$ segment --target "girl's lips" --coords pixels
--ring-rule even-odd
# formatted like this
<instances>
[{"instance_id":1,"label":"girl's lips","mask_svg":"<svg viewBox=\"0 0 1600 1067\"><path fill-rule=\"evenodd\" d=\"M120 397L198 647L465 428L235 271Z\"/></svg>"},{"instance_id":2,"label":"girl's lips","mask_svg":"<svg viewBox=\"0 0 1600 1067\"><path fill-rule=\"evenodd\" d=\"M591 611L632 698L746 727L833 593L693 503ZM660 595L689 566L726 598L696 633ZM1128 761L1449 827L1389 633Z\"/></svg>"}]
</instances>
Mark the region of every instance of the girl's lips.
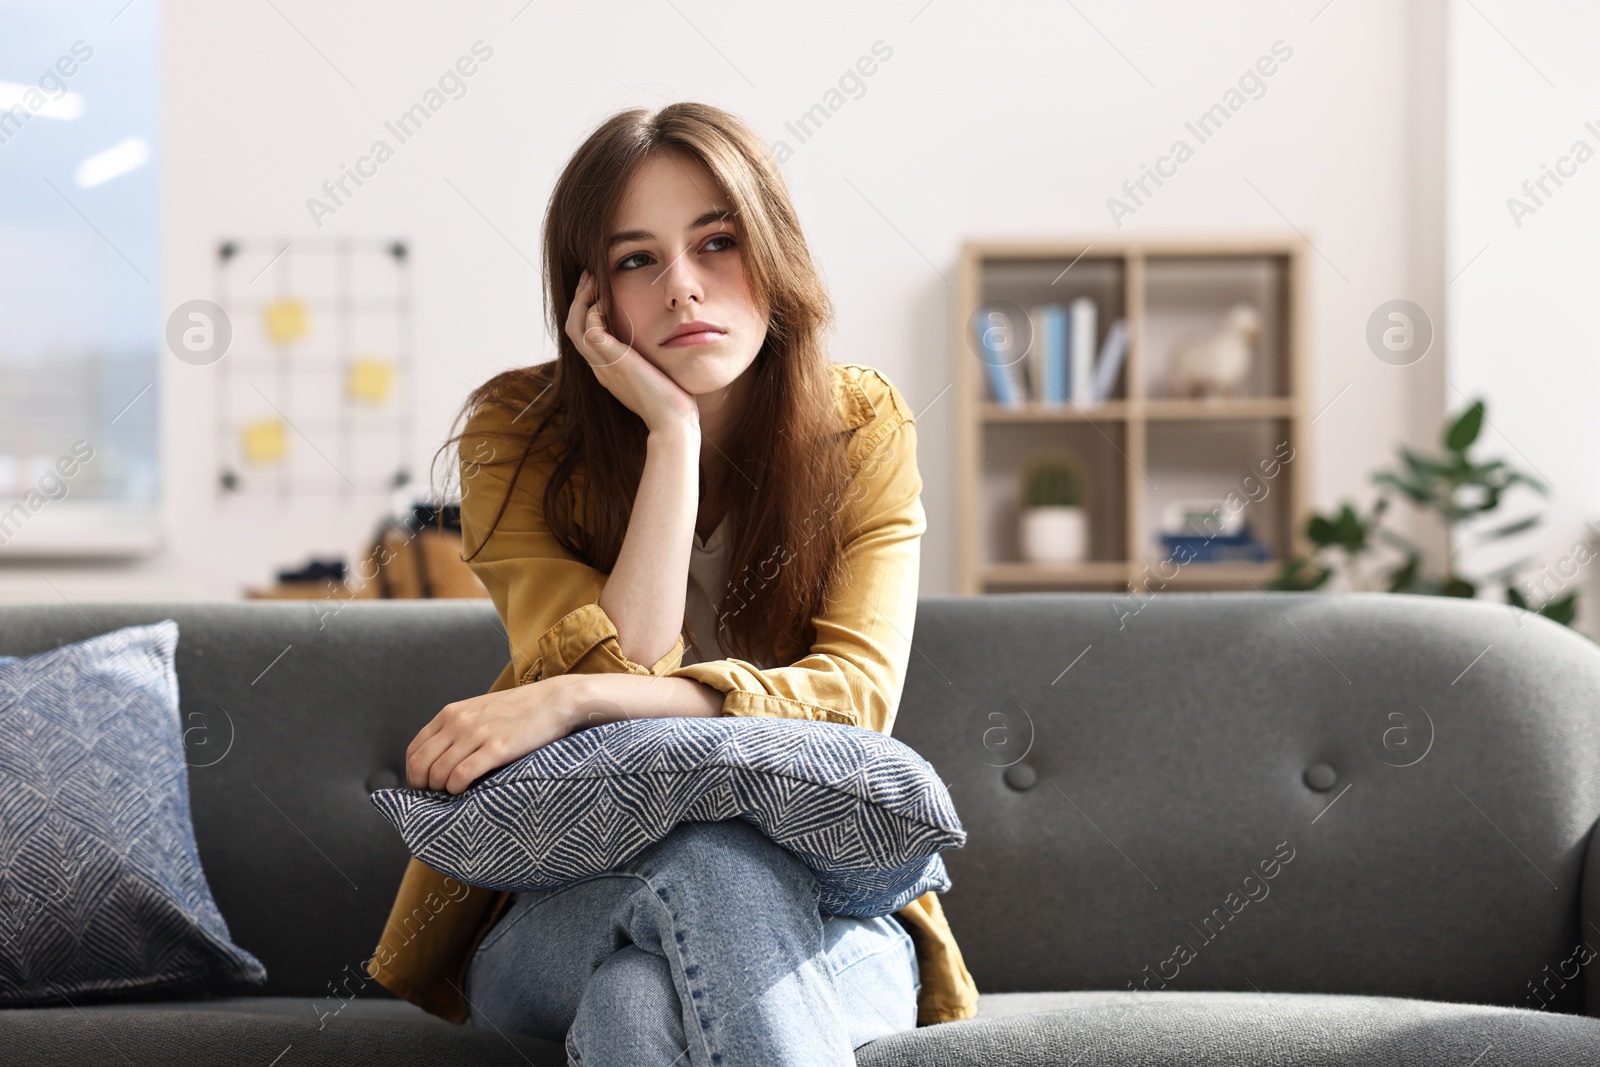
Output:
<instances>
[{"instance_id":1,"label":"girl's lips","mask_svg":"<svg viewBox=\"0 0 1600 1067\"><path fill-rule=\"evenodd\" d=\"M716 331L704 331L681 335L663 343L663 347L682 347L710 343L725 337L724 333Z\"/></svg>"}]
</instances>

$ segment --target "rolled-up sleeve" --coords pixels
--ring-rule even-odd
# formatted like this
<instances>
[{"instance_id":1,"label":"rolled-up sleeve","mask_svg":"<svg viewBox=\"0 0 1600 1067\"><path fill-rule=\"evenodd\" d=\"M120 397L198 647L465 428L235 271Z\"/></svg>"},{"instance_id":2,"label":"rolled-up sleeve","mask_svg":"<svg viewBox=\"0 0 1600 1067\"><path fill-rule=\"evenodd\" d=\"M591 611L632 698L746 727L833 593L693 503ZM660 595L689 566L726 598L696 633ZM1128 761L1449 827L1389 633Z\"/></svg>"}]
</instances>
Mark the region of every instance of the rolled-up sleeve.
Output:
<instances>
[{"instance_id":1,"label":"rolled-up sleeve","mask_svg":"<svg viewBox=\"0 0 1600 1067\"><path fill-rule=\"evenodd\" d=\"M567 673L623 673L662 676L681 663L685 647L681 632L673 648L652 665L637 663L622 654L614 623L598 603L608 575L580 561L560 544L546 523L542 493L556 462L548 456L530 456L512 483L520 448L502 463L514 439L503 434L515 420L496 408L479 408L467 422L460 445L461 512L464 558L490 594L507 631L512 661L495 686L495 690ZM511 496L491 533L490 528L509 490Z\"/></svg>"},{"instance_id":2,"label":"rolled-up sleeve","mask_svg":"<svg viewBox=\"0 0 1600 1067\"><path fill-rule=\"evenodd\" d=\"M850 524L843 536L845 571L826 596L823 611L813 619L816 635L809 654L791 665L765 669L734 657L676 667L666 676L693 678L724 692L723 714L808 719L859 725L888 735L891 730L905 682L918 597L921 537L927 525L916 458L916 425L899 394L881 378L891 397L884 398L890 409L853 444L853 454L861 456L839 517Z\"/></svg>"}]
</instances>

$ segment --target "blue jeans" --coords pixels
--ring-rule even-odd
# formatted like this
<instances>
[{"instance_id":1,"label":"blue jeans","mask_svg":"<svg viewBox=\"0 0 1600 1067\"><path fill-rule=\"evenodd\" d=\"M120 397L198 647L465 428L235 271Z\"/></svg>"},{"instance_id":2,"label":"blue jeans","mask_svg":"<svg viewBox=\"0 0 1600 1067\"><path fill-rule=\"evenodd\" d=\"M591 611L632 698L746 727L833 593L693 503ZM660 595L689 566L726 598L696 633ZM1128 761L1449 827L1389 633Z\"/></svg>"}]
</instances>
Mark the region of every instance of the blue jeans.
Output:
<instances>
[{"instance_id":1,"label":"blue jeans","mask_svg":"<svg viewBox=\"0 0 1600 1067\"><path fill-rule=\"evenodd\" d=\"M712 822L686 822L616 869L555 889L521 893L479 945L466 974L471 1025L565 1041L570 1063L591 1067L667 1067L778 1067L788 1065L854 1067L854 1049L876 1038L915 1027L919 975L911 936L892 914L869 919L819 914L817 884L808 867L745 820L735 818Z\"/></svg>"}]
</instances>

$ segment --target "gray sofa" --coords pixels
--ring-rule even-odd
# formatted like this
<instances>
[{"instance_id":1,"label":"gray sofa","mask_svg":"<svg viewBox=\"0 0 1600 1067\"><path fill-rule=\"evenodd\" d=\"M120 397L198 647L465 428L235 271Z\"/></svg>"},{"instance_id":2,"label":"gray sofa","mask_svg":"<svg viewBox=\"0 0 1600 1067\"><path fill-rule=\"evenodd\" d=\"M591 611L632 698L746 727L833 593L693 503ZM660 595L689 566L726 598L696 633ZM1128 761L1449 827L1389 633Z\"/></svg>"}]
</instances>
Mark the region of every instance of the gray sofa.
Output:
<instances>
[{"instance_id":1,"label":"gray sofa","mask_svg":"<svg viewBox=\"0 0 1600 1067\"><path fill-rule=\"evenodd\" d=\"M1600 984L1588 989L1583 966L1600 944L1600 859L1588 847L1600 809L1600 649L1566 628L1489 603L1373 594L1247 594L1045 594L923 599L896 733L946 776L970 839L946 857L953 882L943 906L982 993L979 1018L906 1032L859 1049L862 1065L1197 1064L1600 1064ZM190 743L192 807L202 861L235 940L266 963L270 981L257 997L15 1009L0 1013L0 1064L561 1065L558 1044L448 1024L395 999L363 973L407 859L399 837L368 803L366 791L399 781L406 743L445 702L485 690L505 662L506 635L487 601L352 602L333 615L303 603L9 605L0 609L0 653L25 654L124 625L171 617L179 622L178 672Z\"/></svg>"}]
</instances>

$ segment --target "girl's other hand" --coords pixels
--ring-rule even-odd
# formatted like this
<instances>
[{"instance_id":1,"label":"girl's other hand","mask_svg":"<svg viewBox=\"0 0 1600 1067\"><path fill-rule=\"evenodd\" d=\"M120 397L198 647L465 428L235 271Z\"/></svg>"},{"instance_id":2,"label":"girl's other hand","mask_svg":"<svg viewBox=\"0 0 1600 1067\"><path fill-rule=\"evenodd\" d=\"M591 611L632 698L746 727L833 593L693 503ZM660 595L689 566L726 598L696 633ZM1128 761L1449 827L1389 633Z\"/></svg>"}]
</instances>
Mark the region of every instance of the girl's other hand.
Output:
<instances>
[{"instance_id":1,"label":"girl's other hand","mask_svg":"<svg viewBox=\"0 0 1600 1067\"><path fill-rule=\"evenodd\" d=\"M576 725L566 676L562 675L447 704L415 737L406 752L406 776L409 787L460 794L480 777L569 734Z\"/></svg>"},{"instance_id":2,"label":"girl's other hand","mask_svg":"<svg viewBox=\"0 0 1600 1067\"><path fill-rule=\"evenodd\" d=\"M594 277L586 269L582 275L566 322L566 332L604 387L644 421L650 432L681 430L687 428L699 431L699 410L694 397L638 352L609 331L605 317L596 299Z\"/></svg>"}]
</instances>

